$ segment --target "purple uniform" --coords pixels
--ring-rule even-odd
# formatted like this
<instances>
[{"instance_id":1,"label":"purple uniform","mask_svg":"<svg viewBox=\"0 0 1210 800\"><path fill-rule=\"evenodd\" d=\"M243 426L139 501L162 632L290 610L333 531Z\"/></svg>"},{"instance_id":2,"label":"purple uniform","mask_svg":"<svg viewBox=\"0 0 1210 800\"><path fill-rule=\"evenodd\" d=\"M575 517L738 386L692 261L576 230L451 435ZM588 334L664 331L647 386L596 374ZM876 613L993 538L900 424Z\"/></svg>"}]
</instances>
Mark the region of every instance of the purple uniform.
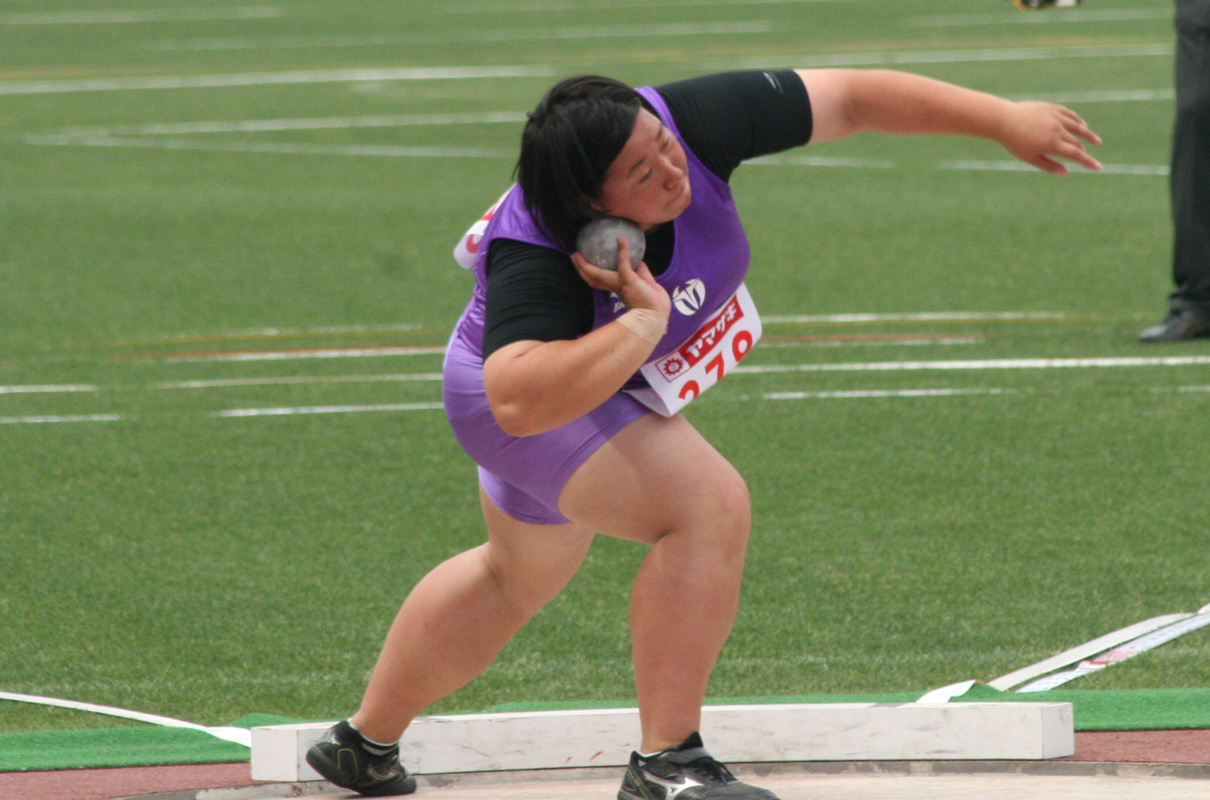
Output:
<instances>
[{"instance_id":1,"label":"purple uniform","mask_svg":"<svg viewBox=\"0 0 1210 800\"><path fill-rule=\"evenodd\" d=\"M502 238L534 244L569 254L546 235L527 212L519 186L514 186L498 205L477 242L469 236L476 284L474 293L450 339L444 369L443 392L446 412L458 441L479 466L480 479L490 499L513 518L535 524L561 524L569 521L558 511L558 499L567 480L592 453L625 426L649 412L648 408L621 390L595 410L552 431L529 437L512 437L498 426L489 408L484 389L482 352L488 256L493 239ZM739 288L746 274L751 254L728 184L707 169L688 147L664 101L653 88L637 89L685 150L692 193L692 204L674 221L675 249L670 266L656 278L674 300L668 331L649 358L650 363L671 354L703 324ZM612 293L594 290L594 329L614 320L627 310ZM626 387L634 388L647 383L637 372Z\"/></svg>"}]
</instances>

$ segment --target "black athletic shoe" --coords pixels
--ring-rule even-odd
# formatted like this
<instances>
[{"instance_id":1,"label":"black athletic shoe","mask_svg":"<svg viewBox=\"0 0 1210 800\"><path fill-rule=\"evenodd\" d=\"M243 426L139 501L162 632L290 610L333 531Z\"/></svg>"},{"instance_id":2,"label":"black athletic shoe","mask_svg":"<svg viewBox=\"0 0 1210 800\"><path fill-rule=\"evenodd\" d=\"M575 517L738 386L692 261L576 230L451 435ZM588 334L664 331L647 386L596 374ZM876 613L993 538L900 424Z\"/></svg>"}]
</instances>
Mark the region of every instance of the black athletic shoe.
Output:
<instances>
[{"instance_id":1,"label":"black athletic shoe","mask_svg":"<svg viewBox=\"0 0 1210 800\"><path fill-rule=\"evenodd\" d=\"M1139 336L1140 342L1151 343L1172 342L1206 337L1210 337L1210 319L1190 309L1172 310L1161 322L1143 331Z\"/></svg>"},{"instance_id":2,"label":"black athletic shoe","mask_svg":"<svg viewBox=\"0 0 1210 800\"><path fill-rule=\"evenodd\" d=\"M712 758L706 750L699 734L695 733L675 749L666 750L646 758L636 752L632 754L627 772L617 796L619 800L778 800L774 793L738 781L724 765Z\"/></svg>"},{"instance_id":3,"label":"black athletic shoe","mask_svg":"<svg viewBox=\"0 0 1210 800\"><path fill-rule=\"evenodd\" d=\"M332 727L307 753L306 761L327 780L336 786L355 791L365 796L386 796L410 794L416 790L417 784L399 761L397 745L384 754L374 755L367 751L362 737L346 720Z\"/></svg>"}]
</instances>

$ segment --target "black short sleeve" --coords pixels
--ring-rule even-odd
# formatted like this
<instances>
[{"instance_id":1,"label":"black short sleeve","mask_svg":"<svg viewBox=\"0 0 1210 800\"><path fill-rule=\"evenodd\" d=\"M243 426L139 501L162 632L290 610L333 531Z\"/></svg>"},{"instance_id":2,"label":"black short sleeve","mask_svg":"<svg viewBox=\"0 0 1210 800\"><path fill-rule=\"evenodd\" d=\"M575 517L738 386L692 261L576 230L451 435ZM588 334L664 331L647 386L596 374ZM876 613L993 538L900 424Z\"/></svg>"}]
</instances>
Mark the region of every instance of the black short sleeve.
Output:
<instances>
[{"instance_id":1,"label":"black short sleeve","mask_svg":"<svg viewBox=\"0 0 1210 800\"><path fill-rule=\"evenodd\" d=\"M813 124L809 97L801 78L792 70L768 71L751 70L703 76L655 87L669 107L680 131L690 148L709 169L724 180L729 180L732 171L744 160L805 145L811 137Z\"/></svg>"},{"instance_id":2,"label":"black short sleeve","mask_svg":"<svg viewBox=\"0 0 1210 800\"><path fill-rule=\"evenodd\" d=\"M527 340L548 341L577 338L591 330L595 316L591 289L580 277L568 256L555 250L509 239L497 239L491 244L487 282L483 355L485 359L494 351L510 343Z\"/></svg>"}]
</instances>

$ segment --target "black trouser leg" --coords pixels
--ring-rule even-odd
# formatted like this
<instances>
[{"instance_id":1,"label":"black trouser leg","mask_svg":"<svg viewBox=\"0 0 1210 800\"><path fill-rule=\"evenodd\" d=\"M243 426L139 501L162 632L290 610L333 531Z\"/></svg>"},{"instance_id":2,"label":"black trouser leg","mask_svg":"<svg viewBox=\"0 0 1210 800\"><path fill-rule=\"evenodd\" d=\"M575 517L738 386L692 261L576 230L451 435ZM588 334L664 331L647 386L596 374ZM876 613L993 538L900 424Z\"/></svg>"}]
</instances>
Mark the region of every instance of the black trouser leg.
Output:
<instances>
[{"instance_id":1,"label":"black trouser leg","mask_svg":"<svg viewBox=\"0 0 1210 800\"><path fill-rule=\"evenodd\" d=\"M1176 288L1171 297L1172 310L1192 309L1202 316L1210 317L1210 0L1177 0L1177 49L1175 71L1177 110L1174 131L1170 183L1174 224L1174 250L1173 275Z\"/></svg>"}]
</instances>

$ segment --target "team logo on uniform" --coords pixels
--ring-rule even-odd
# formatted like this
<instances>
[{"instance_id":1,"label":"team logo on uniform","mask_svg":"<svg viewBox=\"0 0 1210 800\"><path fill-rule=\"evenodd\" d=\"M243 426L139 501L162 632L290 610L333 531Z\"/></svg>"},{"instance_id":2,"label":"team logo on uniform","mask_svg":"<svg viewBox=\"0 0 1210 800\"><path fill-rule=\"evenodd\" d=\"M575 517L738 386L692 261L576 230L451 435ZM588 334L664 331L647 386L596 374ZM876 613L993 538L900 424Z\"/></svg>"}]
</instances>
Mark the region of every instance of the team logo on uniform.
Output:
<instances>
[{"instance_id":1,"label":"team logo on uniform","mask_svg":"<svg viewBox=\"0 0 1210 800\"><path fill-rule=\"evenodd\" d=\"M673 291L672 300L675 306L680 313L687 316L693 315L701 308L706 296L706 287L700 279L692 279Z\"/></svg>"}]
</instances>

